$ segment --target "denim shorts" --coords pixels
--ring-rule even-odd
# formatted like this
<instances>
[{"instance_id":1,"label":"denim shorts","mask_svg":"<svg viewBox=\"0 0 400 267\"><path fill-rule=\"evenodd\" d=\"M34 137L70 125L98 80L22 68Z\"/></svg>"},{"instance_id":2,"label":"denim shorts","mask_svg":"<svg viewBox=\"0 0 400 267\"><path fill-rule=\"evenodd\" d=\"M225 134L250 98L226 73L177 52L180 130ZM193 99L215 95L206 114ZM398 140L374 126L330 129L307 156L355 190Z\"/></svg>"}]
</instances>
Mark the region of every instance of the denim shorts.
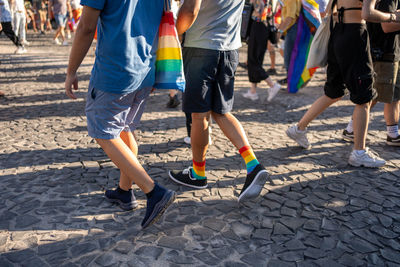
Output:
<instances>
[{"instance_id":1,"label":"denim shorts","mask_svg":"<svg viewBox=\"0 0 400 267\"><path fill-rule=\"evenodd\" d=\"M101 139L114 139L120 136L121 131L128 131L133 132L139 125L145 106L146 100L150 93L152 88L150 87L145 88L126 94L119 94L106 92L97 89L92 86L89 86L86 103L86 112L88 133L92 138Z\"/></svg>"},{"instance_id":2,"label":"denim shorts","mask_svg":"<svg viewBox=\"0 0 400 267\"><path fill-rule=\"evenodd\" d=\"M66 15L60 14L55 14L54 16L56 23L58 27L65 27L66 23Z\"/></svg>"},{"instance_id":3,"label":"denim shorts","mask_svg":"<svg viewBox=\"0 0 400 267\"><path fill-rule=\"evenodd\" d=\"M232 110L234 98L234 85L235 73L238 63L238 54L237 50L223 51L188 47L184 47L183 52L183 59L186 82L185 91L183 95L183 111L190 113L202 113L210 111L220 114L228 113Z\"/></svg>"}]
</instances>

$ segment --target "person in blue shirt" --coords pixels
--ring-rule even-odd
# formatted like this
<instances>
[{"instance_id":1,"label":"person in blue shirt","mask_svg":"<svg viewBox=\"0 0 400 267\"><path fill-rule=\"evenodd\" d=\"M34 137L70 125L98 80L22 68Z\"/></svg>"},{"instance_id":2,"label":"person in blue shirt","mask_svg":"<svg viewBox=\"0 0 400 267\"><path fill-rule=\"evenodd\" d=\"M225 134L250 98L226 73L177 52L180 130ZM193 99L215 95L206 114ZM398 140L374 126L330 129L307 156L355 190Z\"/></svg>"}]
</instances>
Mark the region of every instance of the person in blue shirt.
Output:
<instances>
[{"instance_id":1,"label":"person in blue shirt","mask_svg":"<svg viewBox=\"0 0 400 267\"><path fill-rule=\"evenodd\" d=\"M71 99L76 99L73 89L78 90L78 81L77 70L91 45L97 26L98 30L98 38L95 62L92 71L87 97L86 108L88 134L95 139L105 152L121 171L119 186L114 190L107 190L104 195L109 201L118 203L123 210L131 210L138 206L131 187L134 181L147 197L147 205L145 217L142 222L143 229L155 222L175 199L175 192L167 189L154 182L144 169L137 159L137 144L133 133L138 124L144 108L145 101L151 90L155 80L155 55L158 37L158 28L160 24L163 10L164 0L145 1L133 0L120 1L106 0L82 0L83 11L71 51L65 84L66 93Z\"/></svg>"}]
</instances>

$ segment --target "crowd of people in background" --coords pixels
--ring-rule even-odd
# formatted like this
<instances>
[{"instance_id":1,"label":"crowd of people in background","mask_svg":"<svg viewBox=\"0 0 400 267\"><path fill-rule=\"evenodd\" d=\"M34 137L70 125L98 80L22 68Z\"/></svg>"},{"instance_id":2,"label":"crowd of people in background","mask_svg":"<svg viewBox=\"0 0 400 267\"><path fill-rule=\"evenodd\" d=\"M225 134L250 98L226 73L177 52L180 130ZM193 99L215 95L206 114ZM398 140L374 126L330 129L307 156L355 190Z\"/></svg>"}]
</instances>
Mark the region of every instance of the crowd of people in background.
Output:
<instances>
[{"instance_id":1,"label":"crowd of people in background","mask_svg":"<svg viewBox=\"0 0 400 267\"><path fill-rule=\"evenodd\" d=\"M75 31L81 15L83 7L80 4L80 0L0 0L0 19L2 23L0 30L6 34L17 47L16 54L22 54L27 52L26 47L30 44L27 39L26 32L28 28L33 30L33 32L43 34L55 32L54 39L55 44L60 45L68 45L67 39L71 39L71 33ZM61 42L58 38L61 37Z\"/></svg>"}]
</instances>

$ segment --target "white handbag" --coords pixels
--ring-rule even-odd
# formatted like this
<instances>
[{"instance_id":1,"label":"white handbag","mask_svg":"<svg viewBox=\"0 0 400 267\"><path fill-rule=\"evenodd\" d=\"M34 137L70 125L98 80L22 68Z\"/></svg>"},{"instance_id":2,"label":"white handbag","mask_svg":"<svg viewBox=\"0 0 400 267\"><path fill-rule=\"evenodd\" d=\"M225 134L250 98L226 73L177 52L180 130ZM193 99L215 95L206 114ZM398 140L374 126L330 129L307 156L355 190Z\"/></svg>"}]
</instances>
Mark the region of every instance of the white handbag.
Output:
<instances>
[{"instance_id":1,"label":"white handbag","mask_svg":"<svg viewBox=\"0 0 400 267\"><path fill-rule=\"evenodd\" d=\"M315 33L313 40L310 46L308 58L307 63L307 69L318 67L324 67L327 65L328 55L328 46L330 35L330 22L331 16L325 17Z\"/></svg>"},{"instance_id":2,"label":"white handbag","mask_svg":"<svg viewBox=\"0 0 400 267\"><path fill-rule=\"evenodd\" d=\"M322 21L315 34L312 42L310 46L308 58L307 63L307 69L318 67L324 67L327 65L328 55L328 47L330 36L330 26L332 18L331 12L332 8L332 0L331 0L327 7L328 13L326 17Z\"/></svg>"}]
</instances>

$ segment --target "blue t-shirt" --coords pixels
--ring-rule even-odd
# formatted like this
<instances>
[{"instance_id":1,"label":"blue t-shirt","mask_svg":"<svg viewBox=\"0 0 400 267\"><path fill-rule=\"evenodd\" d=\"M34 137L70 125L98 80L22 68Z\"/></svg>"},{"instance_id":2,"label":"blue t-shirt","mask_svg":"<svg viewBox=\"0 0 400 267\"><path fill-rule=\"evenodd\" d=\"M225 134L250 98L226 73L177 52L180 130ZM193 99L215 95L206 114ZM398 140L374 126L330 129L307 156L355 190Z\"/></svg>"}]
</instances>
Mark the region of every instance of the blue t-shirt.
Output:
<instances>
[{"instance_id":1,"label":"blue t-shirt","mask_svg":"<svg viewBox=\"0 0 400 267\"><path fill-rule=\"evenodd\" d=\"M90 7L101 10L98 25L98 39L95 62L93 68L90 82L97 89L107 92L125 94L146 87L153 86L155 78L155 55L157 47L158 35L158 29L160 24L163 11L164 0L81 0L81 5Z\"/></svg>"}]
</instances>

